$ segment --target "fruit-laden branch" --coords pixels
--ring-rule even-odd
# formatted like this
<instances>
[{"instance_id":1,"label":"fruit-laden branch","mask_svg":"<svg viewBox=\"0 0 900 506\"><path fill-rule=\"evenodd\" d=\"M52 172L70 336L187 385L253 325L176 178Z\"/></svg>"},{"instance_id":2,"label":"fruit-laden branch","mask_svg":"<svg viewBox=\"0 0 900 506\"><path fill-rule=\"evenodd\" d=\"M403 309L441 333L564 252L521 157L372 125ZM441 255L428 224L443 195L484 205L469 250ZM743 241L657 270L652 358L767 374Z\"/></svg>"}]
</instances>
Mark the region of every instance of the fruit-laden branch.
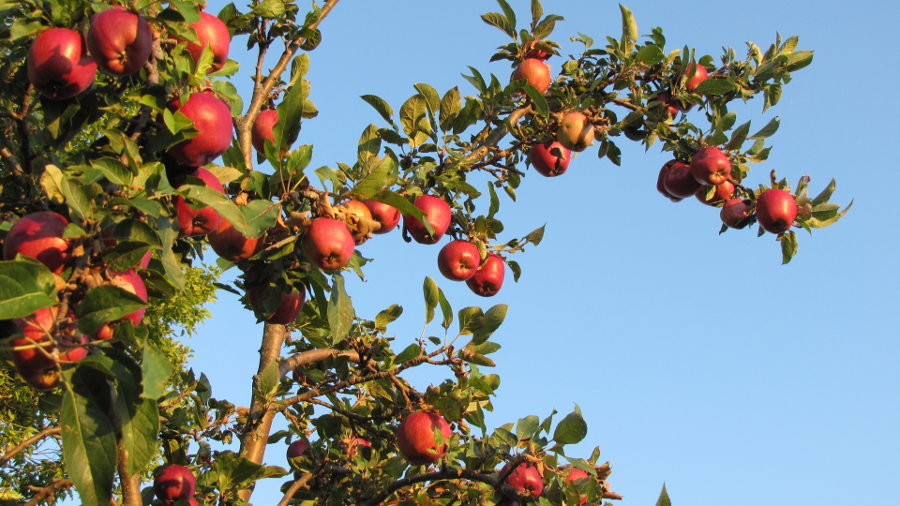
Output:
<instances>
[{"instance_id":1,"label":"fruit-laden branch","mask_svg":"<svg viewBox=\"0 0 900 506\"><path fill-rule=\"evenodd\" d=\"M418 483L440 480L453 479L463 479L485 483L496 489L506 497L524 500L531 496L525 494L519 495L519 491L502 481L500 475L463 469L456 469L444 468L440 470L396 480L379 493L367 500L359 503L364 506L374 506L379 504L394 492L404 487Z\"/></svg>"},{"instance_id":2,"label":"fruit-laden branch","mask_svg":"<svg viewBox=\"0 0 900 506\"><path fill-rule=\"evenodd\" d=\"M289 44L266 78L259 86L255 86L250 104L245 115L236 116L235 121L245 166L252 167L251 131L252 126L262 107L274 87L276 80L285 70L293 57L300 48L306 37L301 36ZM335 6L339 0L328 0L322 8L317 19L307 27L313 31Z\"/></svg>"},{"instance_id":3,"label":"fruit-laden branch","mask_svg":"<svg viewBox=\"0 0 900 506\"><path fill-rule=\"evenodd\" d=\"M47 500L54 497L57 492L67 489L73 486L75 484L70 480L66 479L54 478L49 486L43 488L29 487L33 490L37 491L37 494L23 506L36 506L43 503L51 503L55 501L51 500Z\"/></svg>"},{"instance_id":4,"label":"fruit-laden branch","mask_svg":"<svg viewBox=\"0 0 900 506\"><path fill-rule=\"evenodd\" d=\"M60 434L60 428L56 426L48 427L42 430L33 436L23 441L14 447L6 451L0 458L0 466L3 465L26 448L46 437Z\"/></svg>"}]
</instances>

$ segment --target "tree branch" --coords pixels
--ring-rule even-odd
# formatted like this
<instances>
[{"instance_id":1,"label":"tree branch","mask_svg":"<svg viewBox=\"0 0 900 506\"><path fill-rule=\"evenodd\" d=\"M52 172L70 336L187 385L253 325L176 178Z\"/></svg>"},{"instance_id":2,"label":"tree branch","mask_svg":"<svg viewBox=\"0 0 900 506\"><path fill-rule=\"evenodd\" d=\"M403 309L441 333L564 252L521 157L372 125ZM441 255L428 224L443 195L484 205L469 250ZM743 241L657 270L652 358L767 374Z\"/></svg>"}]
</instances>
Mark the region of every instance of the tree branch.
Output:
<instances>
[{"instance_id":1,"label":"tree branch","mask_svg":"<svg viewBox=\"0 0 900 506\"><path fill-rule=\"evenodd\" d=\"M74 484L71 480L65 479L54 478L49 486L39 489L37 494L23 506L36 506L44 502L51 503L55 501L47 501L51 498L59 491L67 489L73 486Z\"/></svg>"},{"instance_id":2,"label":"tree branch","mask_svg":"<svg viewBox=\"0 0 900 506\"><path fill-rule=\"evenodd\" d=\"M296 354L287 359L281 361L279 368L280 376L283 376L292 371L298 368L330 358L342 356L348 357L350 361L359 363L359 354L353 351L330 349L315 349Z\"/></svg>"},{"instance_id":3,"label":"tree branch","mask_svg":"<svg viewBox=\"0 0 900 506\"><path fill-rule=\"evenodd\" d=\"M285 493L283 497L279 502L277 506L287 506L290 502L293 497L301 488L305 488L307 484L314 475L310 473L306 473L303 477L294 481Z\"/></svg>"},{"instance_id":4,"label":"tree branch","mask_svg":"<svg viewBox=\"0 0 900 506\"><path fill-rule=\"evenodd\" d=\"M0 466L3 465L26 448L44 438L52 435L56 435L60 433L60 428L55 426L51 427L48 427L42 430L38 433L6 451L0 458Z\"/></svg>"},{"instance_id":5,"label":"tree branch","mask_svg":"<svg viewBox=\"0 0 900 506\"><path fill-rule=\"evenodd\" d=\"M519 495L517 490L502 481L499 474L479 472L466 469L453 469L444 467L440 470L399 479L387 486L384 491L380 492L366 501L361 502L361 506L375 506L379 504L394 492L404 487L418 483L449 479L463 479L485 483L496 489L505 496L524 499L530 496L525 494Z\"/></svg>"}]
</instances>

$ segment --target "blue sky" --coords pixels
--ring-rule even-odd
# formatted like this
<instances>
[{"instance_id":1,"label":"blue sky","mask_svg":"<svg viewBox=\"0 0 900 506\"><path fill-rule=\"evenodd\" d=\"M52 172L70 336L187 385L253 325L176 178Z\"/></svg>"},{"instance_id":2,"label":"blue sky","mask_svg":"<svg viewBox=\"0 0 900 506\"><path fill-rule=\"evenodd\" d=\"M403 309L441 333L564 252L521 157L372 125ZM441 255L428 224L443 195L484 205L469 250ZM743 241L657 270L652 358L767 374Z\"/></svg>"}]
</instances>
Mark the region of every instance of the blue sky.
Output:
<instances>
[{"instance_id":1,"label":"blue sky","mask_svg":"<svg viewBox=\"0 0 900 506\"><path fill-rule=\"evenodd\" d=\"M420 289L425 275L437 280L453 306L510 304L506 322L493 338L504 346L494 357L503 382L489 423L495 426L531 414L568 413L577 402L590 426L587 438L570 453L587 457L595 444L613 464L612 485L628 506L653 504L664 481L675 505L717 506L826 504L844 500L867 506L898 506L900 399L898 310L900 279L895 180L898 102L893 88L899 77L892 51L900 9L890 2L782 1L762 0L753 4L696 0L631 2L641 35L662 25L671 50L687 44L718 58L724 45L743 53L745 40L767 47L777 33L800 36L800 48L816 50L814 64L796 73L779 105L763 114L758 100L739 110L739 123L750 118L759 128L776 114L782 121L769 162L757 165L748 182L763 182L772 168L795 184L801 175L812 175L812 193L837 178L836 203L855 201L852 211L834 227L801 235L799 256L784 267L772 235L757 238L754 231L730 231L718 237L718 212L689 199L673 205L654 190L658 169L668 158L656 150L624 145L622 167L597 159L595 147L577 156L564 176L548 179L530 171L518 193L519 203L504 202L505 241L547 223L545 242L518 257L525 274L492 299L477 298L463 284L443 280L434 263L439 247L404 243L398 232L374 238L359 249L373 259L366 282L348 285L359 315L369 316L395 302L404 306L404 315L392 328L401 349L420 335L424 309ZM506 62L487 63L495 48L508 40L478 17L498 8L494 2L344 1L324 20L322 45L310 54L312 95L321 115L304 123L299 142L315 145L312 167L353 161L360 132L380 117L358 96L376 93L398 110L417 82L428 82L441 92L458 85L463 95L474 93L461 76L470 65L505 80L511 70ZM216 396L247 405L261 329L230 294L211 306L213 317L188 344L197 350L192 365L209 376ZM546 0L544 11L564 16L553 37L569 53L578 48L567 37L582 32L602 43L604 35L620 36L617 2ZM246 91L253 58L236 39L231 55L244 69L234 83ZM273 505L279 496L276 483L261 483L253 502ZM528 19L528 1L511 1L522 23ZM269 448L267 463L285 465L281 448ZM422 389L435 377L417 373L409 378ZM211 1L209 10L217 13L223 4ZM556 73L564 58L550 60Z\"/></svg>"}]
</instances>

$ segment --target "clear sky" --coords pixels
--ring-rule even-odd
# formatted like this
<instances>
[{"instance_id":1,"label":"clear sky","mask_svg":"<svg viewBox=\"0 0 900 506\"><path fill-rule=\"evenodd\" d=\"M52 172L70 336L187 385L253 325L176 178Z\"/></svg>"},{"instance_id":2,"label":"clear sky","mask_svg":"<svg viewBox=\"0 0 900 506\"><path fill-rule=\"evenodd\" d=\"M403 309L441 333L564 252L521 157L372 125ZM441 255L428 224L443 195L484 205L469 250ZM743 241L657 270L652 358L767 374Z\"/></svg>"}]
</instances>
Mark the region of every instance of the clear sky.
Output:
<instances>
[{"instance_id":1,"label":"clear sky","mask_svg":"<svg viewBox=\"0 0 900 506\"><path fill-rule=\"evenodd\" d=\"M796 73L778 106L763 114L758 100L739 110L739 123L751 118L758 128L776 114L782 121L769 162L757 165L747 182L763 182L772 168L795 184L801 175L812 175L811 192L817 192L833 177L839 180L834 202L856 204L843 221L811 236L801 231L799 256L784 267L772 235L757 238L754 231L730 231L718 237L718 211L690 199L673 205L654 190L658 169L668 158L653 147L649 152L624 140L622 167L596 157L596 146L577 156L565 175L548 180L530 170L514 204L504 200L505 241L547 223L545 242L517 258L525 271L518 284L509 281L498 296L486 300L441 277L434 262L441 245L404 244L398 232L377 237L359 248L363 256L372 257L367 282L348 285L359 315L370 317L394 302L404 306L404 315L393 327L400 349L420 335L424 309L420 286L425 275L437 280L453 306L510 304L506 322L493 338L504 346L494 357L503 382L488 424L495 426L532 414L567 413L578 402L590 427L586 440L569 453L586 458L595 444L613 464L612 488L625 496L623 506L652 506L664 481L676 506L806 505L845 502L869 506L898 506L896 487L900 482L900 372L898 207L895 187L898 102L894 88L900 76L893 58L900 8L887 1L781 1L735 2L648 0L630 3L642 35L662 25L671 50L687 44L718 58L724 45L744 54L746 40L767 48L777 33L800 36L800 48L816 50L814 64ZM312 168L354 160L361 130L381 118L358 96L373 93L388 100L396 112L419 81L443 91L458 85L463 95L474 92L461 76L469 65L507 80L508 62L488 63L494 48L508 41L500 31L481 22L479 15L499 8L491 1L343 0L323 23L323 43L310 56L311 99L319 106L320 117L304 122L299 142L315 145ZM211 319L188 344L197 350L192 365L209 376L215 395L247 406L261 329L229 293L221 293ZM567 38L581 31L602 44L606 35L620 36L619 8L613 1L545 0L545 12L565 16L553 36L569 53L578 49ZM246 91L254 61L241 39L233 41L231 55L244 69L234 83ZM280 498L276 482L260 484L253 503L271 505ZM282 449L269 448L266 463L285 465ZM527 0L514 0L521 26L529 17ZM434 377L418 373L409 378L423 389ZM217 12L224 3L212 0L208 11ZM556 73L564 58L550 59Z\"/></svg>"}]
</instances>

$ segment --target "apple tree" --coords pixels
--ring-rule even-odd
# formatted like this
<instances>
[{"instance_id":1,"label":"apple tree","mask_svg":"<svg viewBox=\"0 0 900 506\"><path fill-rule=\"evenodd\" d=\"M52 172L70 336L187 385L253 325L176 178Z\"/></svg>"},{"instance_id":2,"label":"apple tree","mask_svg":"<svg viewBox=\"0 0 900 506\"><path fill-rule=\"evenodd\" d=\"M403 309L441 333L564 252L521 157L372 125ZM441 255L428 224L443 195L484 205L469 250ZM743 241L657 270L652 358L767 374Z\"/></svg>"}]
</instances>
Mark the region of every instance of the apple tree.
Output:
<instances>
[{"instance_id":1,"label":"apple tree","mask_svg":"<svg viewBox=\"0 0 900 506\"><path fill-rule=\"evenodd\" d=\"M611 469L598 456L569 454L588 430L580 413L529 415L493 429L484 420L500 380L490 355L501 347L492 337L504 320L507 306L448 300L435 279L423 277L423 337L399 339L388 330L404 309L391 304L375 315L357 315L344 280L370 269L362 244L382 234L402 234L404 240L433 245L440 271L449 281L465 281L475 296L491 297L522 273L518 254L542 241L543 228L508 239L501 218L528 177L563 177L575 152L592 150L615 165L623 163L619 144L631 140L672 154L658 177L657 191L674 202L694 197L722 217L722 231L759 224L759 235L776 238L786 264L798 250L797 233L834 224L847 210L829 202L835 182L811 197L806 176L793 185L771 173L753 180L750 167L766 161L779 120L754 130L728 108L735 101L759 103L763 111L777 104L793 73L812 62L812 51L798 49L797 38L778 39L765 50L750 42L743 57L730 48L717 57L667 45L661 27L640 38L633 14L621 5L622 33L599 42L581 34L565 49L552 38L559 18L533 0L524 27L506 0L481 18L509 38L489 59L510 61L510 76L486 75L472 66L461 84L445 91L417 82L409 99L396 105L370 94L360 97L381 116L381 124L360 125L361 138L344 163L311 169L313 146L298 143L300 126L318 114L307 70L338 0L304 10L296 3L273 0L227 5L214 16L202 2L136 0L123 5L75 0L3 0L0 76L0 224L4 259L0 263L1 424L0 494L34 504L75 493L83 504L246 504L260 479L282 480L283 504L596 504L621 497L608 486ZM214 385L184 365L187 351L178 338L195 327L216 288L240 294L249 317L264 323L257 374L247 380L253 402L243 407L214 396ZM415 385L403 373L414 367L435 367L447 372L439 384ZM255 68L243 69L227 55L234 39L259 54ZM288 451L290 470L265 464L265 451ZM249 77L254 84L250 96L239 96L232 80ZM235 283L217 281L226 268L238 271ZM550 73L549 57L564 60L559 76ZM273 431L279 417L290 429Z\"/></svg>"}]
</instances>

